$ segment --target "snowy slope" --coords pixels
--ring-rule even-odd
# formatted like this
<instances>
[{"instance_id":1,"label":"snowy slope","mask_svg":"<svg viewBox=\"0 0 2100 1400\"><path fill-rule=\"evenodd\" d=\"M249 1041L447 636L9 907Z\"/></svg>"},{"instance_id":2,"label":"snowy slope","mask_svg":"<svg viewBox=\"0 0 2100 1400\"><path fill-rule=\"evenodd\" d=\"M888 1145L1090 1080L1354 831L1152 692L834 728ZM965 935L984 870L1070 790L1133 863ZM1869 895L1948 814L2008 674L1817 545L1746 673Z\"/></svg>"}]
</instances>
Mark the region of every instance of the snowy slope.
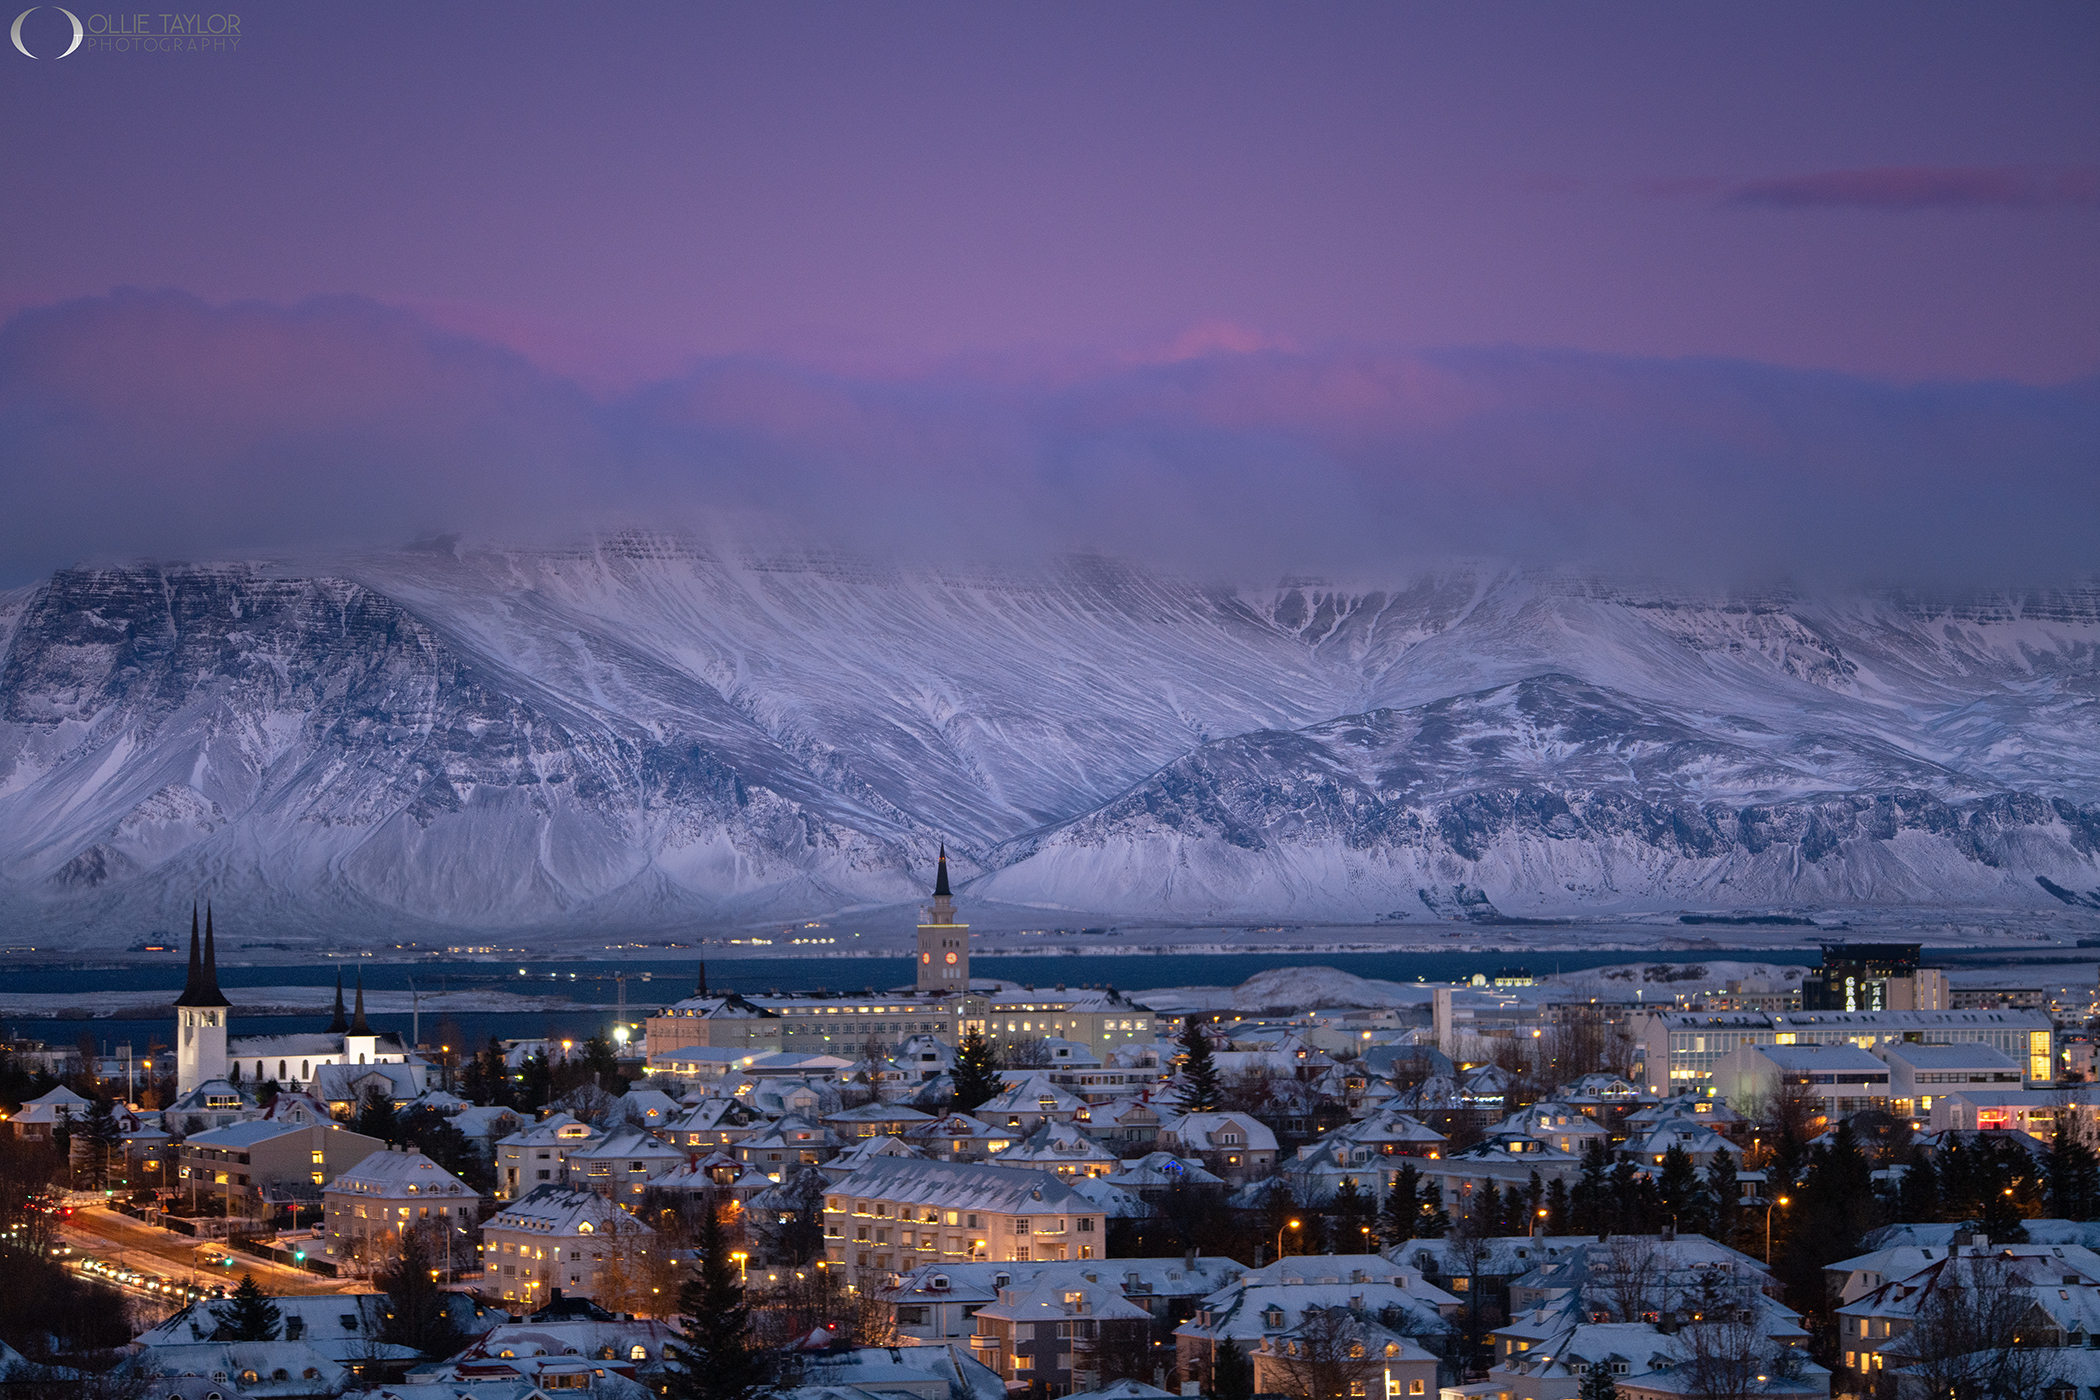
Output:
<instances>
[{"instance_id":1,"label":"snowy slope","mask_svg":"<svg viewBox=\"0 0 2100 1400\"><path fill-rule=\"evenodd\" d=\"M0 598L0 913L113 941L160 925L200 887L287 931L651 930L905 902L921 892L935 843L945 838L971 894L1012 903L1136 915L1346 919L1897 904L2100 909L2100 592L1985 598L1704 598L1470 566L1373 587L1208 588L1095 558L1034 572L917 569L631 534L568 550L430 548L336 560L320 571L219 565L74 571Z\"/></svg>"}]
</instances>

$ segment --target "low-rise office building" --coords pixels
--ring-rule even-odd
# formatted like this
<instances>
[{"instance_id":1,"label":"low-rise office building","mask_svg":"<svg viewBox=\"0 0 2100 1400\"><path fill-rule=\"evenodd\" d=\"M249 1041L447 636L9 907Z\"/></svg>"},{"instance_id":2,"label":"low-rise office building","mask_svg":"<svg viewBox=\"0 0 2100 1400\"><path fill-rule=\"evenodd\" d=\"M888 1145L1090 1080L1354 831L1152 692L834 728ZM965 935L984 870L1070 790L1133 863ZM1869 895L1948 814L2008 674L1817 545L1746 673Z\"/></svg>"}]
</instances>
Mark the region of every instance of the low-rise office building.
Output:
<instances>
[{"instance_id":1,"label":"low-rise office building","mask_svg":"<svg viewBox=\"0 0 2100 1400\"><path fill-rule=\"evenodd\" d=\"M1935 1101L1960 1088L1989 1086L1988 1093L2020 1088L2025 1083L2021 1063L1992 1046L1976 1042L1954 1045L1931 1045L1903 1042L1875 1047L1873 1053L1889 1065L1889 1108L1894 1115L1905 1118L1930 1116Z\"/></svg>"},{"instance_id":2,"label":"low-rise office building","mask_svg":"<svg viewBox=\"0 0 2100 1400\"><path fill-rule=\"evenodd\" d=\"M1741 1045L1714 1065L1710 1087L1733 1103L1770 1104L1783 1093L1792 1092L1814 1101L1821 1118L1833 1119L1885 1105L1889 1095L1890 1065L1854 1045L1790 1045Z\"/></svg>"},{"instance_id":3,"label":"low-rise office building","mask_svg":"<svg viewBox=\"0 0 2100 1400\"><path fill-rule=\"evenodd\" d=\"M1650 1094L1707 1088L1719 1059L1744 1045L1851 1045L1864 1050L1895 1044L1953 1045L1975 1043L1991 1046L2021 1064L2028 1081L2048 1081L2054 1072L2054 1029L2048 1018L2038 1012L2003 1010L1891 1010L1854 1012L1810 1011L1776 1014L1752 1012L1698 1013L1670 1011L1635 1018L1632 1029L1642 1053L1641 1076Z\"/></svg>"},{"instance_id":4,"label":"low-rise office building","mask_svg":"<svg viewBox=\"0 0 2100 1400\"><path fill-rule=\"evenodd\" d=\"M254 1216L264 1212L266 1197L290 1194L317 1199L325 1186L387 1146L382 1140L357 1133L335 1122L296 1122L262 1119L231 1124L194 1134L172 1148L176 1161L175 1183L190 1199L222 1199L231 1215Z\"/></svg>"}]
</instances>

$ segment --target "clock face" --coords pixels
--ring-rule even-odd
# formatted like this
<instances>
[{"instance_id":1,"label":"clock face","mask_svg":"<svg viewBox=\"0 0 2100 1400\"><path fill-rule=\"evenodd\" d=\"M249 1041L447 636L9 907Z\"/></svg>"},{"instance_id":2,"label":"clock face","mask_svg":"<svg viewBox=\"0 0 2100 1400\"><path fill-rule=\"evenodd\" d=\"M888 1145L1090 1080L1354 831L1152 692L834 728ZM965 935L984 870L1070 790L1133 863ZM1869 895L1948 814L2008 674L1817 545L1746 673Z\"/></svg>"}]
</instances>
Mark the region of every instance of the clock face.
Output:
<instances>
[{"instance_id":1,"label":"clock face","mask_svg":"<svg viewBox=\"0 0 2100 1400\"><path fill-rule=\"evenodd\" d=\"M953 952L949 952L945 956L947 964L954 965L958 962L957 954Z\"/></svg>"},{"instance_id":2,"label":"clock face","mask_svg":"<svg viewBox=\"0 0 2100 1400\"><path fill-rule=\"evenodd\" d=\"M931 953L922 954L922 963L929 964L931 963Z\"/></svg>"}]
</instances>

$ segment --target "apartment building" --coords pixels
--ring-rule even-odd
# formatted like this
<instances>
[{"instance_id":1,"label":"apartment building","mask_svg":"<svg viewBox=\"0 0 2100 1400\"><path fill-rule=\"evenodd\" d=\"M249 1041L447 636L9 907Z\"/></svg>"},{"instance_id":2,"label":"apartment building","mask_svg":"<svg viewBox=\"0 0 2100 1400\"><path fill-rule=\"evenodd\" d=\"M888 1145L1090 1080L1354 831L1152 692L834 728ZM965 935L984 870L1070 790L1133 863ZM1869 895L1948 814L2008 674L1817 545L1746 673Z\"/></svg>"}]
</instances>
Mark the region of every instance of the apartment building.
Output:
<instances>
[{"instance_id":1,"label":"apartment building","mask_svg":"<svg viewBox=\"0 0 2100 1400\"><path fill-rule=\"evenodd\" d=\"M398 1251L400 1231L428 1222L450 1229L473 1225L479 1213L480 1197L470 1186L418 1152L388 1150L374 1152L332 1180L323 1190L324 1222L329 1253L340 1263L370 1263L391 1257Z\"/></svg>"},{"instance_id":2,"label":"apartment building","mask_svg":"<svg viewBox=\"0 0 2100 1400\"><path fill-rule=\"evenodd\" d=\"M519 1306L527 1314L546 1303L557 1288L567 1297L602 1303L610 1293L632 1289L634 1277L655 1242L654 1231L597 1192L544 1184L506 1205L483 1224L483 1289Z\"/></svg>"},{"instance_id":3,"label":"apartment building","mask_svg":"<svg viewBox=\"0 0 2100 1400\"><path fill-rule=\"evenodd\" d=\"M906 1274L924 1263L989 1260L1027 1262L1099 1259L1106 1254L1105 1222L1099 1208L1051 1173L961 1162L930 1162L914 1159L876 1159L835 1186L826 1198L824 1222L827 1255L832 1264Z\"/></svg>"}]
</instances>

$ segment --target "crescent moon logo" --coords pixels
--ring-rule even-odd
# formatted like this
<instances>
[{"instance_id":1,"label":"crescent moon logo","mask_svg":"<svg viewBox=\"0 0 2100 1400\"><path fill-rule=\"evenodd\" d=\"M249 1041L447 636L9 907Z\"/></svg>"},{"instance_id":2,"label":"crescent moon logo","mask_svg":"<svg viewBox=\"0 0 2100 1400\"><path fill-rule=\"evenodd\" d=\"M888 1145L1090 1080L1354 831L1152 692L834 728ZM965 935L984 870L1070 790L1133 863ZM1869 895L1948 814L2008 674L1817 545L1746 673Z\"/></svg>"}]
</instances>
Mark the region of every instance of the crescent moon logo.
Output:
<instances>
[{"instance_id":1,"label":"crescent moon logo","mask_svg":"<svg viewBox=\"0 0 2100 1400\"><path fill-rule=\"evenodd\" d=\"M72 28L71 44L57 58L71 56L83 42L85 30L81 20L71 11L62 7L53 7L66 17ZM15 48L26 57L35 58L24 42L22 36L22 27L25 20L41 6L31 6L16 17L10 28L10 38Z\"/></svg>"}]
</instances>

